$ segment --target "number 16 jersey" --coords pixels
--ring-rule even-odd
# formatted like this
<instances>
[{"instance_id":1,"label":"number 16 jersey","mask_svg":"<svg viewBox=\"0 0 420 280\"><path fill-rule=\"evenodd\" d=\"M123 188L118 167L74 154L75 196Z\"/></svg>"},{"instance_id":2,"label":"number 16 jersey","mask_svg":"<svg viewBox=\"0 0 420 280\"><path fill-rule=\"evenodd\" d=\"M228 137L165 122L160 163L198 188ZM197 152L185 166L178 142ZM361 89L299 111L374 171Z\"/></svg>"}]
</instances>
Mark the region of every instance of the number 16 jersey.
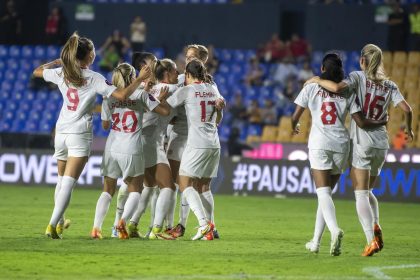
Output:
<instances>
[{"instance_id":1,"label":"number 16 jersey","mask_svg":"<svg viewBox=\"0 0 420 280\"><path fill-rule=\"evenodd\" d=\"M295 104L310 110L312 118L312 125L308 141L308 149L315 149L326 150L343 153L345 150L343 146L347 146L349 142L349 134L347 129L345 126L345 119L349 111L351 115L362 110L360 108L354 101L354 95L342 96L332 93L324 89L315 83L312 83L305 86L301 91L295 101Z\"/></svg>"}]
</instances>

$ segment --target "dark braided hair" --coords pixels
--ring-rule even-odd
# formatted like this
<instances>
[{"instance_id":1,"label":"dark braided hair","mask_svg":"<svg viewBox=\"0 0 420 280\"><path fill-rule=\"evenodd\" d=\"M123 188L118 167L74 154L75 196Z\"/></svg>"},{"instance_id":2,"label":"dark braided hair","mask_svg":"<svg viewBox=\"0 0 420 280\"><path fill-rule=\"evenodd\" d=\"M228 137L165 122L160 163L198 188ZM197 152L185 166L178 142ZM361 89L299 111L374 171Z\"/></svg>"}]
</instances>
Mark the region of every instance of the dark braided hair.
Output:
<instances>
[{"instance_id":1,"label":"dark braided hair","mask_svg":"<svg viewBox=\"0 0 420 280\"><path fill-rule=\"evenodd\" d=\"M335 53L329 53L324 56L324 57L322 61L322 65L324 72L319 76L323 79L333 81L337 83L341 82L344 78L344 74L343 65L342 61L339 55Z\"/></svg>"}]
</instances>

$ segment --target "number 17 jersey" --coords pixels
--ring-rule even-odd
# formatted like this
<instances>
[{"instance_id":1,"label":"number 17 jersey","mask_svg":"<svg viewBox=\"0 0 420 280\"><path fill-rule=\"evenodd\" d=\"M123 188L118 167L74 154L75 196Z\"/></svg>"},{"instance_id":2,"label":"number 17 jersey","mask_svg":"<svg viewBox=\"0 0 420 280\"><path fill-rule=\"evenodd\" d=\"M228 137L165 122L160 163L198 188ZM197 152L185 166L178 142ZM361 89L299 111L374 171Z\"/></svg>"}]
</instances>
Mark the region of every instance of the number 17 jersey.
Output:
<instances>
[{"instance_id":1,"label":"number 17 jersey","mask_svg":"<svg viewBox=\"0 0 420 280\"><path fill-rule=\"evenodd\" d=\"M347 129L345 126L345 119L349 111L351 115L362 110L360 108L354 101L354 95L346 96L341 96L330 92L324 89L315 83L312 83L305 86L301 91L295 101L295 104L310 110L312 118L312 125L308 141L308 149L318 149L344 153L345 150L343 146L347 146L349 142L349 134Z\"/></svg>"}]
</instances>

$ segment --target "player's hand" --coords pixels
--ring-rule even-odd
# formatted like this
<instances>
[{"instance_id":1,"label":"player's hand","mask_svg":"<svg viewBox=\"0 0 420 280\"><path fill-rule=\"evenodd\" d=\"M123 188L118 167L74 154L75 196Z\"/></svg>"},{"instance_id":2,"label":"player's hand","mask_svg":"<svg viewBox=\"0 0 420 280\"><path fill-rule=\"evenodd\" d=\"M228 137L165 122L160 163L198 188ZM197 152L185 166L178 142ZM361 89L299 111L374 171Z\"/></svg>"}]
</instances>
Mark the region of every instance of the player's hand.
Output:
<instances>
[{"instance_id":1,"label":"player's hand","mask_svg":"<svg viewBox=\"0 0 420 280\"><path fill-rule=\"evenodd\" d=\"M141 68L141 70L140 70L138 78L140 78L141 81L143 81L147 79L151 76L151 70L149 66L144 66L146 67Z\"/></svg>"},{"instance_id":2,"label":"player's hand","mask_svg":"<svg viewBox=\"0 0 420 280\"><path fill-rule=\"evenodd\" d=\"M160 93L158 99L161 102L165 100L169 97L169 87L166 86L161 88Z\"/></svg>"},{"instance_id":3,"label":"player's hand","mask_svg":"<svg viewBox=\"0 0 420 280\"><path fill-rule=\"evenodd\" d=\"M304 87L305 86L311 83L318 83L320 79L320 78L319 76L315 76L311 78L304 83Z\"/></svg>"},{"instance_id":4,"label":"player's hand","mask_svg":"<svg viewBox=\"0 0 420 280\"><path fill-rule=\"evenodd\" d=\"M226 103L224 99L220 98L219 97L216 101L216 102L215 106L217 110L221 111L222 110L226 107Z\"/></svg>"},{"instance_id":5,"label":"player's hand","mask_svg":"<svg viewBox=\"0 0 420 280\"><path fill-rule=\"evenodd\" d=\"M412 130L411 129L405 132L406 136L406 139L408 142L412 142L414 138L414 134Z\"/></svg>"},{"instance_id":6,"label":"player's hand","mask_svg":"<svg viewBox=\"0 0 420 280\"><path fill-rule=\"evenodd\" d=\"M298 123L294 129L292 133L292 135L296 135L300 133L300 124Z\"/></svg>"}]
</instances>

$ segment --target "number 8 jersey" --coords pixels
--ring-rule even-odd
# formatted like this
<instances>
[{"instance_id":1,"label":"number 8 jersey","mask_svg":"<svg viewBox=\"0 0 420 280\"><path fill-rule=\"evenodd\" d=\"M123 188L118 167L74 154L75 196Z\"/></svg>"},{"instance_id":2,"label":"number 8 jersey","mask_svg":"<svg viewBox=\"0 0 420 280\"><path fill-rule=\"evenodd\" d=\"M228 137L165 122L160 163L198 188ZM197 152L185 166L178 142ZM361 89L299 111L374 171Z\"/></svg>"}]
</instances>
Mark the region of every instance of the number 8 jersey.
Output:
<instances>
[{"instance_id":1,"label":"number 8 jersey","mask_svg":"<svg viewBox=\"0 0 420 280\"><path fill-rule=\"evenodd\" d=\"M314 83L312 83L307 85L303 88L294 102L301 107L310 109L312 117L312 125L308 141L308 148L312 149L327 150L341 153L346 150L342 146L348 145L349 141L349 133L345 126L345 119L349 111L351 115L362 110L360 108L354 101L355 95L350 95L345 97L331 93Z\"/></svg>"},{"instance_id":2,"label":"number 8 jersey","mask_svg":"<svg viewBox=\"0 0 420 280\"><path fill-rule=\"evenodd\" d=\"M355 71L350 73L349 77L343 81L348 85L350 90L356 92L356 102L358 102L363 110L363 114L366 119L377 120L382 119L386 114L391 101L393 102L394 107L404 100L397 86L394 82L387 80L381 83L376 83L366 78L364 71ZM383 126L371 129L360 129L352 119L350 135L354 143L362 146L380 149L389 149L389 143L387 131L385 126Z\"/></svg>"},{"instance_id":3,"label":"number 8 jersey","mask_svg":"<svg viewBox=\"0 0 420 280\"><path fill-rule=\"evenodd\" d=\"M100 74L88 69L82 69L82 74L86 81L86 85L79 88L70 87L65 83L62 68L58 68L54 69L44 69L43 74L44 80L58 85L60 91L63 97L63 105L58 119L56 125L56 133L69 133L73 134L92 133L92 113L95 104L96 94L100 94L104 97L109 97L115 91L116 87L112 85Z\"/></svg>"}]
</instances>

